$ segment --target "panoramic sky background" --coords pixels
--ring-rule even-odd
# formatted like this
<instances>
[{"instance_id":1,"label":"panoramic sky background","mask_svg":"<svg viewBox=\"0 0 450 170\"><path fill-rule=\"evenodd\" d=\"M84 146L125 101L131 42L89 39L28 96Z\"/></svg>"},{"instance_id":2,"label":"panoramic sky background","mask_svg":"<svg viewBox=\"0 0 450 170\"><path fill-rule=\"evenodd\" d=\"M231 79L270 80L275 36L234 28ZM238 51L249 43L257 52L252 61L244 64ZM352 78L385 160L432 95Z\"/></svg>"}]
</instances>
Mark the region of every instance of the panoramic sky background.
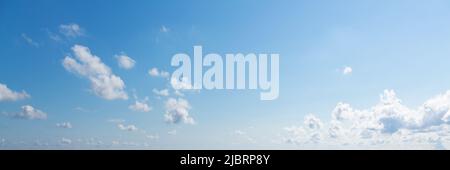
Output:
<instances>
[{"instance_id":1,"label":"panoramic sky background","mask_svg":"<svg viewBox=\"0 0 450 170\"><path fill-rule=\"evenodd\" d=\"M0 149L174 149L431 149L445 149L450 147L450 64L450 2L445 0L414 0L276 1L257 0L239 1L146 1L90 0L74 1L40 0L0 0ZM193 57L194 45L202 45L204 54L215 53L223 56L228 53L278 53L280 57L280 91L277 100L265 101L259 100L259 90L174 90L169 78L175 67L170 66L171 56L183 52Z\"/></svg>"}]
</instances>

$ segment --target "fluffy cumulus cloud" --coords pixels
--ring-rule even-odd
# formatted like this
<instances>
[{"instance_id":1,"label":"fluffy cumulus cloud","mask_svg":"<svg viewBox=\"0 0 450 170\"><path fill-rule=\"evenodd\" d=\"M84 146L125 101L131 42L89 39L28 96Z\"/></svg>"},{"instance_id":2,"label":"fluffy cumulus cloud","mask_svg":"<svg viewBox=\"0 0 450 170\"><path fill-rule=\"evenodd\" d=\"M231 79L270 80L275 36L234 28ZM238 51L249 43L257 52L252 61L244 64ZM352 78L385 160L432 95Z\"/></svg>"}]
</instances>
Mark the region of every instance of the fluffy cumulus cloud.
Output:
<instances>
[{"instance_id":1,"label":"fluffy cumulus cloud","mask_svg":"<svg viewBox=\"0 0 450 170\"><path fill-rule=\"evenodd\" d=\"M68 129L72 128L72 124L69 122L63 122L61 123L57 123L56 126L60 128L63 128Z\"/></svg>"},{"instance_id":2,"label":"fluffy cumulus cloud","mask_svg":"<svg viewBox=\"0 0 450 170\"><path fill-rule=\"evenodd\" d=\"M157 90L159 89L153 89L153 93L154 93L159 96L165 96L165 97L169 96L169 90L167 89Z\"/></svg>"},{"instance_id":3,"label":"fluffy cumulus cloud","mask_svg":"<svg viewBox=\"0 0 450 170\"><path fill-rule=\"evenodd\" d=\"M125 84L121 78L112 73L111 69L106 65L102 62L100 58L92 54L91 53L88 47L83 46L79 45L75 45L71 48L76 58L74 58L67 56L63 61L63 65L65 69L69 71L85 77L90 80L92 89L94 93L98 96L108 100L121 99L128 99L128 94L124 91L125 87Z\"/></svg>"},{"instance_id":4,"label":"fluffy cumulus cloud","mask_svg":"<svg viewBox=\"0 0 450 170\"><path fill-rule=\"evenodd\" d=\"M184 99L180 98L178 99L172 98L170 98L166 101L165 106L166 110L165 117L166 122L171 123L178 123L182 122L188 124L194 124L195 122L193 118L189 115L189 111L191 107L188 101Z\"/></svg>"},{"instance_id":5,"label":"fluffy cumulus cloud","mask_svg":"<svg viewBox=\"0 0 450 170\"><path fill-rule=\"evenodd\" d=\"M379 102L371 108L361 110L352 107L349 103L339 102L331 113L331 117L329 122L323 123L319 119L312 115L306 116L303 125L292 126L285 128L287 133L284 139L286 142L304 145L310 143L320 143L324 146L341 146L380 147L387 148L391 147L395 149L402 148L409 148L413 149L422 148L444 148L450 141L450 91L433 97L417 108L410 108L404 105L393 90L385 90L380 96Z\"/></svg>"},{"instance_id":6,"label":"fluffy cumulus cloud","mask_svg":"<svg viewBox=\"0 0 450 170\"><path fill-rule=\"evenodd\" d=\"M22 109L20 112L9 114L9 116L20 119L37 120L42 120L47 119L47 114L44 112L33 107L29 105L25 105L20 108Z\"/></svg>"},{"instance_id":7,"label":"fluffy cumulus cloud","mask_svg":"<svg viewBox=\"0 0 450 170\"><path fill-rule=\"evenodd\" d=\"M117 126L120 130L127 131L137 131L138 129L135 125L131 125L117 124Z\"/></svg>"},{"instance_id":8,"label":"fluffy cumulus cloud","mask_svg":"<svg viewBox=\"0 0 450 170\"><path fill-rule=\"evenodd\" d=\"M134 111L141 112L148 112L152 110L152 108L147 104L146 100L142 101L135 101L135 103L129 106L129 109Z\"/></svg>"},{"instance_id":9,"label":"fluffy cumulus cloud","mask_svg":"<svg viewBox=\"0 0 450 170\"><path fill-rule=\"evenodd\" d=\"M149 70L148 73L150 76L155 77L159 77L168 78L170 76L169 72L163 71L164 70L160 70L157 68L153 68Z\"/></svg>"},{"instance_id":10,"label":"fluffy cumulus cloud","mask_svg":"<svg viewBox=\"0 0 450 170\"><path fill-rule=\"evenodd\" d=\"M69 24L62 24L59 26L59 30L61 34L65 35L67 37L73 37L71 38L82 36L84 35L84 29L79 26L79 25L75 23L71 23Z\"/></svg>"},{"instance_id":11,"label":"fluffy cumulus cloud","mask_svg":"<svg viewBox=\"0 0 450 170\"><path fill-rule=\"evenodd\" d=\"M117 59L119 67L125 69L129 69L133 68L136 62L136 61L129 57L130 56L124 55L116 55L115 58Z\"/></svg>"},{"instance_id":12,"label":"fluffy cumulus cloud","mask_svg":"<svg viewBox=\"0 0 450 170\"><path fill-rule=\"evenodd\" d=\"M24 91L20 92L16 92L8 88L7 85L0 83L0 102L3 101L15 101L28 98L31 96Z\"/></svg>"}]
</instances>

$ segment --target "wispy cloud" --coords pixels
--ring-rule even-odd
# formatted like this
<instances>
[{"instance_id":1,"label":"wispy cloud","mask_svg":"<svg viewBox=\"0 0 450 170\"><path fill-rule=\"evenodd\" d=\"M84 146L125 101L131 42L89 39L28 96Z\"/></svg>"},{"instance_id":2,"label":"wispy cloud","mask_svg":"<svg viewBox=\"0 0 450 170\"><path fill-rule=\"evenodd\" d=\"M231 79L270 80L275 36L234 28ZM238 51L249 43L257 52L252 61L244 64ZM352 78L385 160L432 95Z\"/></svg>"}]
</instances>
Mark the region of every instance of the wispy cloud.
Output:
<instances>
[{"instance_id":1,"label":"wispy cloud","mask_svg":"<svg viewBox=\"0 0 450 170\"><path fill-rule=\"evenodd\" d=\"M177 134L177 130L173 129L175 130L171 130L167 132L169 135L176 135Z\"/></svg>"},{"instance_id":2,"label":"wispy cloud","mask_svg":"<svg viewBox=\"0 0 450 170\"><path fill-rule=\"evenodd\" d=\"M167 33L171 30L169 28L163 25L162 25L160 29L160 31L164 33Z\"/></svg>"},{"instance_id":3,"label":"wispy cloud","mask_svg":"<svg viewBox=\"0 0 450 170\"><path fill-rule=\"evenodd\" d=\"M32 39L27 35L24 33L22 33L21 36L27 43L35 47L39 47L39 44Z\"/></svg>"},{"instance_id":4,"label":"wispy cloud","mask_svg":"<svg viewBox=\"0 0 450 170\"><path fill-rule=\"evenodd\" d=\"M124 123L126 121L123 119L109 119L106 121L113 123L118 123L116 124L120 123Z\"/></svg>"}]
</instances>

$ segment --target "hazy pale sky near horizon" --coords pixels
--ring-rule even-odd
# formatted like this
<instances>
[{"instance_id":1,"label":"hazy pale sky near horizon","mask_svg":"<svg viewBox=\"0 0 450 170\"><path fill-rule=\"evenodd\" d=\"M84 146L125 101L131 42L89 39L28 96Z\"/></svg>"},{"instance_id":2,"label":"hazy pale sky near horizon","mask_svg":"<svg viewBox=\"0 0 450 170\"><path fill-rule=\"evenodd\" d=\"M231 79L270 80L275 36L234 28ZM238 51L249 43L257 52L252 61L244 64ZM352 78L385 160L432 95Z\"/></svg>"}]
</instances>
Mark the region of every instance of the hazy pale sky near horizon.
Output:
<instances>
[{"instance_id":1,"label":"hazy pale sky near horizon","mask_svg":"<svg viewBox=\"0 0 450 170\"><path fill-rule=\"evenodd\" d=\"M19 148L47 149L96 148L110 149L123 148L150 149L277 149L405 148L445 149L450 146L450 80L449 76L450 50L450 2L443 0L420 1L416 0L274 1L263 0L231 1L112 1L91 0L73 1L44 0L40 1L22 0L9 1L0 0L0 149ZM185 53L193 57L193 48L201 44L204 54L215 53L222 55L229 53L276 53L280 55L280 91L277 100L260 101L258 90L200 90L175 91L168 78L176 68L170 65L172 56L178 53Z\"/></svg>"}]
</instances>

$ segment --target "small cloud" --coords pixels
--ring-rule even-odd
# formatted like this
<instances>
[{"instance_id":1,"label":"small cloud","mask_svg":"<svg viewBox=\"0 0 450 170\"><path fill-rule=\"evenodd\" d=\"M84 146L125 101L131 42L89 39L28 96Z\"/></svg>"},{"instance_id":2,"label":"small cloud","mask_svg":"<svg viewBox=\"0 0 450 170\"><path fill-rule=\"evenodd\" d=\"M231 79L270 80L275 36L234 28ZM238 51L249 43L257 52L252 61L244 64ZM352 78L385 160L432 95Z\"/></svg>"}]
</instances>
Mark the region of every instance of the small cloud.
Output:
<instances>
[{"instance_id":1,"label":"small cloud","mask_svg":"<svg viewBox=\"0 0 450 170\"><path fill-rule=\"evenodd\" d=\"M144 99L146 100L140 101L136 100L135 103L129 106L129 109L134 111L141 112L148 112L152 110L152 108L147 104L148 98Z\"/></svg>"},{"instance_id":2,"label":"small cloud","mask_svg":"<svg viewBox=\"0 0 450 170\"><path fill-rule=\"evenodd\" d=\"M165 96L165 97L169 96L169 90L168 89L156 90L158 89L153 89L153 91L156 95L161 96Z\"/></svg>"},{"instance_id":3,"label":"small cloud","mask_svg":"<svg viewBox=\"0 0 450 170\"><path fill-rule=\"evenodd\" d=\"M43 120L47 119L47 114L44 112L40 110L36 109L33 107L29 105L24 105L26 106L21 106L22 110L21 112L9 114L9 116L16 118L22 119L35 120Z\"/></svg>"},{"instance_id":4,"label":"small cloud","mask_svg":"<svg viewBox=\"0 0 450 170\"><path fill-rule=\"evenodd\" d=\"M109 121L107 122L116 123L123 123L126 121L122 119L110 119L106 121Z\"/></svg>"},{"instance_id":5,"label":"small cloud","mask_svg":"<svg viewBox=\"0 0 450 170\"><path fill-rule=\"evenodd\" d=\"M117 59L119 67L125 69L130 69L134 67L136 62L133 59L126 55L116 55L115 58Z\"/></svg>"},{"instance_id":6,"label":"small cloud","mask_svg":"<svg viewBox=\"0 0 450 170\"><path fill-rule=\"evenodd\" d=\"M235 130L233 134L234 135L236 136L236 140L240 141L239 142L239 143L243 142L248 143L256 143L255 139L254 139L251 137L245 132L241 130Z\"/></svg>"},{"instance_id":7,"label":"small cloud","mask_svg":"<svg viewBox=\"0 0 450 170\"><path fill-rule=\"evenodd\" d=\"M68 145L72 143L72 140L71 139L65 138L63 137L60 141L61 144Z\"/></svg>"},{"instance_id":8,"label":"small cloud","mask_svg":"<svg viewBox=\"0 0 450 170\"><path fill-rule=\"evenodd\" d=\"M8 88L7 85L0 83L0 102L3 101L15 101L24 99L29 98L31 96L24 91L20 92L16 92Z\"/></svg>"},{"instance_id":9,"label":"small cloud","mask_svg":"<svg viewBox=\"0 0 450 170\"><path fill-rule=\"evenodd\" d=\"M111 144L114 145L119 145L121 143L119 141L115 140L111 141Z\"/></svg>"},{"instance_id":10,"label":"small cloud","mask_svg":"<svg viewBox=\"0 0 450 170\"><path fill-rule=\"evenodd\" d=\"M175 90L174 94L177 96L183 97L185 95L179 90Z\"/></svg>"},{"instance_id":11,"label":"small cloud","mask_svg":"<svg viewBox=\"0 0 450 170\"><path fill-rule=\"evenodd\" d=\"M134 125L127 125L119 124L117 125L120 130L127 131L136 131L139 129Z\"/></svg>"},{"instance_id":12,"label":"small cloud","mask_svg":"<svg viewBox=\"0 0 450 170\"><path fill-rule=\"evenodd\" d=\"M59 32L67 37L75 38L76 37L83 36L84 34L84 29L79 26L78 24L73 23L69 24L66 24L68 25L62 24L59 26Z\"/></svg>"},{"instance_id":13,"label":"small cloud","mask_svg":"<svg viewBox=\"0 0 450 170\"><path fill-rule=\"evenodd\" d=\"M146 136L148 139L155 140L159 139L159 135L157 134L153 135L148 135Z\"/></svg>"},{"instance_id":14,"label":"small cloud","mask_svg":"<svg viewBox=\"0 0 450 170\"><path fill-rule=\"evenodd\" d=\"M55 125L59 128L63 128L68 129L72 128L72 126L70 122L61 122L63 123L58 123Z\"/></svg>"},{"instance_id":15,"label":"small cloud","mask_svg":"<svg viewBox=\"0 0 450 170\"><path fill-rule=\"evenodd\" d=\"M29 44L36 47L39 47L39 44L29 37L24 33L21 34L21 35L24 40Z\"/></svg>"},{"instance_id":16,"label":"small cloud","mask_svg":"<svg viewBox=\"0 0 450 170\"><path fill-rule=\"evenodd\" d=\"M91 110L81 107L79 107L79 106L75 108L76 111L88 113L86 112L93 112L93 110Z\"/></svg>"},{"instance_id":17,"label":"small cloud","mask_svg":"<svg viewBox=\"0 0 450 170\"><path fill-rule=\"evenodd\" d=\"M58 42L62 41L62 38L57 34L52 32L47 29L46 30L46 31L48 35L49 38L54 41Z\"/></svg>"},{"instance_id":18,"label":"small cloud","mask_svg":"<svg viewBox=\"0 0 450 170\"><path fill-rule=\"evenodd\" d=\"M182 122L188 124L194 124L195 122L193 118L189 115L189 111L191 107L188 101L184 99L180 98L178 100L174 98L169 98L166 102L165 106L166 108L165 118L166 122L171 123L177 123Z\"/></svg>"},{"instance_id":19,"label":"small cloud","mask_svg":"<svg viewBox=\"0 0 450 170\"><path fill-rule=\"evenodd\" d=\"M171 75L168 72L160 70L157 69L159 68L153 68L149 70L148 73L150 76L155 77L160 77L167 78Z\"/></svg>"},{"instance_id":20,"label":"small cloud","mask_svg":"<svg viewBox=\"0 0 450 170\"><path fill-rule=\"evenodd\" d=\"M162 25L160 29L160 31L164 33L168 33L170 30L170 29L163 25Z\"/></svg>"},{"instance_id":21,"label":"small cloud","mask_svg":"<svg viewBox=\"0 0 450 170\"><path fill-rule=\"evenodd\" d=\"M345 75L348 75L352 73L353 71L353 69L351 67L347 66L342 69L342 73Z\"/></svg>"},{"instance_id":22,"label":"small cloud","mask_svg":"<svg viewBox=\"0 0 450 170\"><path fill-rule=\"evenodd\" d=\"M242 135L246 134L246 133L240 130L236 130L235 129L234 134L238 135Z\"/></svg>"}]
</instances>

